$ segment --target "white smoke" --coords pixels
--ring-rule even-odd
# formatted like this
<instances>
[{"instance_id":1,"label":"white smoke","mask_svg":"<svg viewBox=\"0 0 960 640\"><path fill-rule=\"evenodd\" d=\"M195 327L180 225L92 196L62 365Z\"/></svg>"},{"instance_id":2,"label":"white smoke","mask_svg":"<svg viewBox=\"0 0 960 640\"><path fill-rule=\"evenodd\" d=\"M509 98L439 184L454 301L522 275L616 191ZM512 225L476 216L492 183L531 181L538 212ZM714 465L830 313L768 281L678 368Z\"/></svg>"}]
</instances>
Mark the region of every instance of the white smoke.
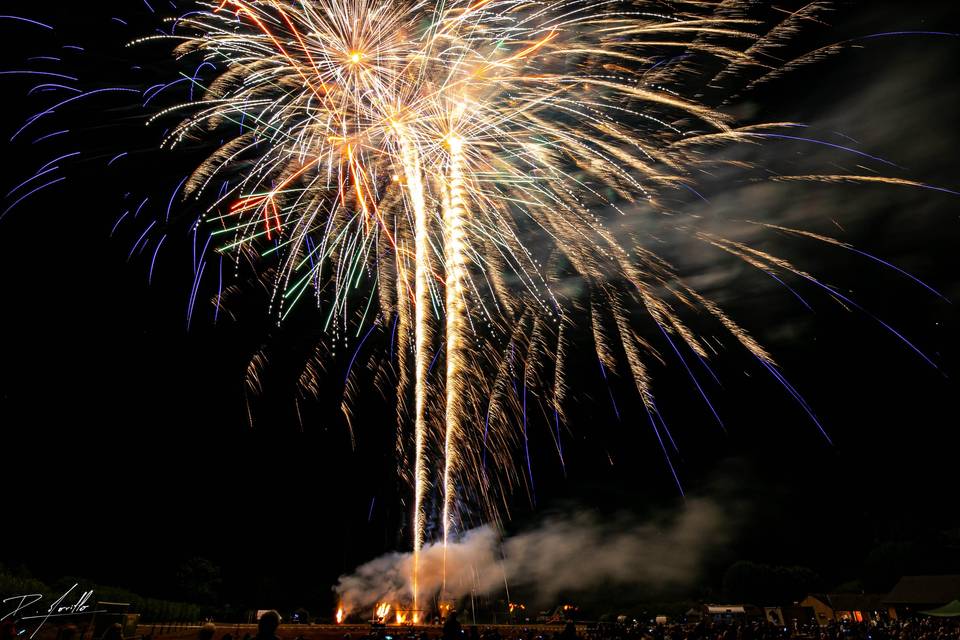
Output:
<instances>
[{"instance_id":1,"label":"white smoke","mask_svg":"<svg viewBox=\"0 0 960 640\"><path fill-rule=\"evenodd\" d=\"M493 527L485 526L467 532L456 542L448 545L445 560L443 544L428 545L421 552L419 575L420 598L430 597L440 591L446 566L445 594L454 600L469 595L505 593L505 586L520 588L537 602L550 602L562 593L586 592L599 587L639 587L662 588L688 585L697 579L702 562L710 549L726 541L732 524L714 501L693 499L670 521L640 523L624 515L605 521L586 511L550 518L537 527L502 540ZM353 611L369 609L379 602L408 603L412 601L411 580L413 559L411 553L390 553L360 566L353 574L341 576L335 589L347 609Z\"/></svg>"}]
</instances>

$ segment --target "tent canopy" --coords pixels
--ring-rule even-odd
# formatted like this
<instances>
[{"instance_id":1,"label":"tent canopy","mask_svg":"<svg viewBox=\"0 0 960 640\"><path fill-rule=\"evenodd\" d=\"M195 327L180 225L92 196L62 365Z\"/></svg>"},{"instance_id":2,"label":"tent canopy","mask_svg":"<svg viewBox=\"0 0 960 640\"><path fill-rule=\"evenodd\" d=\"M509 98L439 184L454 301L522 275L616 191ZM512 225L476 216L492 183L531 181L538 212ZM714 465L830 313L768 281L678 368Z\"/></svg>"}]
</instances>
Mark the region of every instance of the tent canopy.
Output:
<instances>
[{"instance_id":1,"label":"tent canopy","mask_svg":"<svg viewBox=\"0 0 960 640\"><path fill-rule=\"evenodd\" d=\"M960 617L960 600L953 600L953 601L939 608L932 610L920 612L921 614L930 616L943 617Z\"/></svg>"}]
</instances>

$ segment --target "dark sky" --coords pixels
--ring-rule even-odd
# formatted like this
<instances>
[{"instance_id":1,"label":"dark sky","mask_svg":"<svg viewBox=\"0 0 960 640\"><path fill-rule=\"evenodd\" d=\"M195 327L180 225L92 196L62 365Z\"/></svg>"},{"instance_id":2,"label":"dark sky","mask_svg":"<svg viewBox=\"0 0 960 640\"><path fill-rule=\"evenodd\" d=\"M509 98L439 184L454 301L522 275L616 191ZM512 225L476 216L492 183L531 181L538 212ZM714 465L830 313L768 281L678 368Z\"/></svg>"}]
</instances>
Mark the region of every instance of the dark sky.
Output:
<instances>
[{"instance_id":1,"label":"dark sky","mask_svg":"<svg viewBox=\"0 0 960 640\"><path fill-rule=\"evenodd\" d=\"M149 287L145 256L126 258L136 235L131 227L109 236L126 194L160 183L168 194L179 170L158 163L153 171L107 176L102 166L113 150L136 146L141 125L113 99L96 102L57 121L73 131L55 142L5 141L46 98L21 98L31 83L4 76L4 193L54 156L83 148L97 159L75 165L65 183L25 202L0 221L3 345L0 360L0 442L3 506L0 563L25 565L44 578L75 574L149 593L169 588L172 567L190 556L208 557L223 569L230 597L255 599L267 591L286 604L326 597L337 575L384 551L408 546L405 498L391 461L392 407L372 394L357 413L358 448L353 449L337 407L344 365L331 371L328 397L299 406L287 361L318 335L315 315L305 313L278 333L255 295L238 304L238 322L203 311L185 327L191 274L190 239L173 237ZM727 432L717 426L685 376L674 368L656 372L658 402L674 428L681 451L677 467L688 495L709 496L739 513L735 539L707 564L705 582L715 584L723 568L736 559L811 566L831 586L862 575L864 559L877 544L890 540L931 541L960 527L957 398L960 357L956 305L943 302L896 273L843 250L780 237L772 247L846 292L933 357L937 369L928 365L868 315L848 312L821 295L809 314L786 291L715 256L709 259L679 241L669 250L692 277L723 276L714 296L768 347L831 434L832 446L781 388L735 358L716 364L724 387L711 390ZM822 131L839 128L866 149L903 167L896 175L958 190L959 88L953 77L960 39L943 35L876 38L748 97L754 120L799 119ZM606 514L678 508L680 497L625 377L605 385L588 352L579 356L563 467L545 431L532 434L537 505L523 492L514 496L516 529L552 510L589 506ZM844 239L908 269L954 300L960 300L958 196L912 189L822 185L785 186L775 200L749 187L730 189L705 177L704 188L718 217L745 205L783 221L815 215L844 224ZM85 78L124 65L126 32L109 18L126 15L132 24L149 24L141 3L133 0L77 9L22 2L6 3L3 10L56 24L55 33L1 21L3 69L16 69L66 43L87 45L89 58L77 58ZM940 2L842 4L831 27L797 46L882 32L914 30L960 32L960 19ZM242 384L249 355L269 341L273 363L266 371L263 396L249 400ZM785 144L770 163L811 162L852 167L848 156Z\"/></svg>"}]
</instances>

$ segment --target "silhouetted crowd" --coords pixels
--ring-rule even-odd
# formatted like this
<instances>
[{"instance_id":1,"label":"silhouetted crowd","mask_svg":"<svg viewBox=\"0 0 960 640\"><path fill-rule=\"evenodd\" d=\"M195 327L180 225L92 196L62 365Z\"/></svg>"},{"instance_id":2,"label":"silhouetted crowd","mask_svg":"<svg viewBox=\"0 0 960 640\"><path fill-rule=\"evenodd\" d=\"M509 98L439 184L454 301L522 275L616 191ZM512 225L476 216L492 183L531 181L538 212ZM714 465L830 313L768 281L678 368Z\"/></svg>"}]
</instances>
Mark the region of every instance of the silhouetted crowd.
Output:
<instances>
[{"instance_id":1,"label":"silhouetted crowd","mask_svg":"<svg viewBox=\"0 0 960 640\"><path fill-rule=\"evenodd\" d=\"M629 626L621 625L600 626L587 630L585 640L786 640L790 638L813 640L960 640L960 618L938 618L926 617L903 620L892 620L867 623L832 622L822 627L815 623L804 625L784 626L762 621L749 622L711 622L705 621L694 624L638 625Z\"/></svg>"},{"instance_id":2,"label":"silhouetted crowd","mask_svg":"<svg viewBox=\"0 0 960 640\"><path fill-rule=\"evenodd\" d=\"M815 623L785 626L763 621L731 622L702 621L698 623L643 625L599 624L576 627L570 622L560 631L547 631L538 627L522 628L471 626L463 627L454 615L444 623L441 633L418 632L407 635L386 632L394 640L960 640L960 618L919 618L866 623L834 622L822 627ZM384 640L373 633L368 637L360 640Z\"/></svg>"}]
</instances>

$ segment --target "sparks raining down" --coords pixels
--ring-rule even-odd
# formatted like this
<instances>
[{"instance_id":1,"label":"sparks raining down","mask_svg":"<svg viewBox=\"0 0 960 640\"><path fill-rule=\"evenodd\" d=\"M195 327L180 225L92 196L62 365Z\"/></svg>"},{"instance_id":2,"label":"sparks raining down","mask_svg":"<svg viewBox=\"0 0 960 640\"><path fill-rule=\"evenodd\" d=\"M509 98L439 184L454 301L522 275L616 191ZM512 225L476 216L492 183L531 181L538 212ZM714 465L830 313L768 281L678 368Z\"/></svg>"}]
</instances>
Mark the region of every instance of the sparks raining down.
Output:
<instances>
[{"instance_id":1,"label":"sparks raining down","mask_svg":"<svg viewBox=\"0 0 960 640\"><path fill-rule=\"evenodd\" d=\"M733 256L790 288L784 280L811 285L847 307L864 308L794 264L737 240L695 228L685 197L695 189L696 176L717 169L750 171L748 163L715 153L721 147L783 142L828 143L796 134L797 123L738 124L723 107L736 95L833 50L778 63L770 52L830 8L815 1L792 13L756 16L756 3L619 0L573 0L539 3L516 0L227 0L204 4L170 21L168 31L133 41L132 48L167 40L188 71L172 82L189 85L189 100L160 108L155 99L173 85L153 86L143 94L150 125L166 130L163 147L208 145L207 158L173 191L162 223L147 227L134 249L154 243L153 260L166 238L176 198L196 203L204 213L190 230L207 229L218 255L253 264L272 293L271 312L281 321L310 297L324 312L332 345L363 336L349 364L343 408L349 425L360 348L375 329L389 336L391 358L371 362L377 386L397 399L397 457L413 488L411 609L397 612L397 620L420 611L419 554L428 541L428 496L439 490L443 545L463 531L465 504L496 521L507 496L520 485L535 494L526 419L534 402L556 421L555 441L560 455L570 331L587 327L603 372L626 371L635 386L674 479L673 439L654 399L651 364L671 362L685 372L710 413L720 419L690 363L706 363L718 352L685 319L681 311L698 312L734 339L824 431L813 411L762 345L653 251L642 229L654 219L696 239L705 249ZM872 183L950 191L898 177L837 175L833 166L828 175L776 175L777 182ZM758 222L754 227L858 251L822 234ZM300 376L303 387L316 391L323 363L320 351ZM205 265L203 250L194 263L193 305ZM829 146L890 168L893 164L848 147ZM260 353L248 368L252 388L259 387ZM887 323L885 328L932 364L929 358ZM89 94L81 94L49 108L48 114ZM390 611L386 603L374 612L383 620Z\"/></svg>"}]
</instances>

